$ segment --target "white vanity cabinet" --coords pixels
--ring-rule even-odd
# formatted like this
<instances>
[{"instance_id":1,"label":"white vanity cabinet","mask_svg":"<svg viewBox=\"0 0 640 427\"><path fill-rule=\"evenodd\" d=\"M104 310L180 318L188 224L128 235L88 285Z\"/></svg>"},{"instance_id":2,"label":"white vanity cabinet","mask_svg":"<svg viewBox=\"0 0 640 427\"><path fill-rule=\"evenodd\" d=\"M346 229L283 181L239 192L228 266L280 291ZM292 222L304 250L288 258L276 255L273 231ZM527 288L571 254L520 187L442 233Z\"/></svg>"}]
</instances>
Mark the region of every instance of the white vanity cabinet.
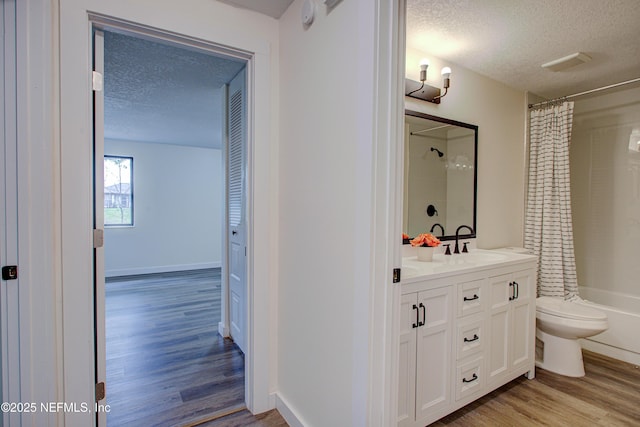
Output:
<instances>
[{"instance_id":1,"label":"white vanity cabinet","mask_svg":"<svg viewBox=\"0 0 640 427\"><path fill-rule=\"evenodd\" d=\"M449 373L451 369L450 349L453 331L452 324L453 316L452 311L453 289L450 285L433 289L405 294L402 296L400 344L400 373L399 392L401 397L399 411L399 426L412 426L416 417L420 419L449 406L451 397Z\"/></svg>"},{"instance_id":2,"label":"white vanity cabinet","mask_svg":"<svg viewBox=\"0 0 640 427\"><path fill-rule=\"evenodd\" d=\"M399 378L398 385L398 426L423 427L475 400L522 374L527 374L530 379L534 376L535 314L535 281L536 267L535 258L524 255L497 257L490 263L467 262L462 258L445 258L441 255L434 257L434 263L412 263L407 259L408 270L414 272L413 277L403 280L400 322Z\"/></svg>"},{"instance_id":3,"label":"white vanity cabinet","mask_svg":"<svg viewBox=\"0 0 640 427\"><path fill-rule=\"evenodd\" d=\"M525 367L534 355L535 347L535 290L534 272L527 269L515 272L489 277L490 299L489 318L491 342L488 353L488 374L490 383L501 385L511 379L509 374L513 371Z\"/></svg>"}]
</instances>

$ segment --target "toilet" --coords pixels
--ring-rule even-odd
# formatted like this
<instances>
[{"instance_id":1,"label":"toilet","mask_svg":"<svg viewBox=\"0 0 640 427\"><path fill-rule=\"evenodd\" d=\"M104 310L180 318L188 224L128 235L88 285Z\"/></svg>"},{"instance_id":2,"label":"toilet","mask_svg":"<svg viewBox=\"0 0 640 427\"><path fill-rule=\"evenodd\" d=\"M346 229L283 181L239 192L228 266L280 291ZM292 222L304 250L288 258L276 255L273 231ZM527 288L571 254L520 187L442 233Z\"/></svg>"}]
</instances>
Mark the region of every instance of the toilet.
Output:
<instances>
[{"instance_id":1,"label":"toilet","mask_svg":"<svg viewBox=\"0 0 640 427\"><path fill-rule=\"evenodd\" d=\"M578 340L598 334L608 329L608 320L606 314L594 308L586 306L579 301L566 301L560 297L551 297L544 296L536 298L536 366L563 375L573 377L580 377L585 375L581 346Z\"/></svg>"}]
</instances>

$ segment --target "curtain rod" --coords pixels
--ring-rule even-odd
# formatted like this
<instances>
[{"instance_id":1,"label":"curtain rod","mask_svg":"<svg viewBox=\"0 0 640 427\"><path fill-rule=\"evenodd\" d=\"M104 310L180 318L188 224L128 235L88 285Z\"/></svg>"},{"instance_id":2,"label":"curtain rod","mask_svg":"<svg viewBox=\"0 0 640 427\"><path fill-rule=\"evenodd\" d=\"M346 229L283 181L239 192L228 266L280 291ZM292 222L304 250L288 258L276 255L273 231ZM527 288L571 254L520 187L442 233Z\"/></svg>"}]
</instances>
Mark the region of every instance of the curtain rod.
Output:
<instances>
[{"instance_id":1,"label":"curtain rod","mask_svg":"<svg viewBox=\"0 0 640 427\"><path fill-rule=\"evenodd\" d=\"M530 109L552 103L562 100L568 100L568 99L584 95L601 91L633 83L640 82L640 78L637 78L626 81L617 83L586 91L574 94L556 98L549 100L527 105Z\"/></svg>"},{"instance_id":2,"label":"curtain rod","mask_svg":"<svg viewBox=\"0 0 640 427\"><path fill-rule=\"evenodd\" d=\"M418 134L425 132L428 132L441 129L444 128L449 127L452 125L446 124L444 125L438 126L431 128L421 130L412 132L410 134L412 135L423 136Z\"/></svg>"}]
</instances>

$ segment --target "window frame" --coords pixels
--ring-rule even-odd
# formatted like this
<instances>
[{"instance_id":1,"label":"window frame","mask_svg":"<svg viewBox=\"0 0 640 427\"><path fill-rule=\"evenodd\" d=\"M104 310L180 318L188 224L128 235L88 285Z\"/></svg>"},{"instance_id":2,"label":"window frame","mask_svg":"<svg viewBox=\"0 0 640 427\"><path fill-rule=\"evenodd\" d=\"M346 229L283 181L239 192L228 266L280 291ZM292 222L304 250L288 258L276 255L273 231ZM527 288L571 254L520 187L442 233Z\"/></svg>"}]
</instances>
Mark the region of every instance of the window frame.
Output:
<instances>
[{"instance_id":1,"label":"window frame","mask_svg":"<svg viewBox=\"0 0 640 427\"><path fill-rule=\"evenodd\" d=\"M135 223L134 206L135 206L134 199L134 157L132 156L104 154L104 163L109 159L121 159L129 161L129 197L130 203L127 208L130 212L130 223L107 223L107 217L106 210L107 208L104 203L105 199L104 195L108 193L104 192L105 188L106 190L104 178L103 179L103 205L104 223L104 227L114 228L117 227L134 227ZM120 199L124 193L117 193ZM106 172L106 165L104 169ZM115 192L110 194L116 194Z\"/></svg>"}]
</instances>

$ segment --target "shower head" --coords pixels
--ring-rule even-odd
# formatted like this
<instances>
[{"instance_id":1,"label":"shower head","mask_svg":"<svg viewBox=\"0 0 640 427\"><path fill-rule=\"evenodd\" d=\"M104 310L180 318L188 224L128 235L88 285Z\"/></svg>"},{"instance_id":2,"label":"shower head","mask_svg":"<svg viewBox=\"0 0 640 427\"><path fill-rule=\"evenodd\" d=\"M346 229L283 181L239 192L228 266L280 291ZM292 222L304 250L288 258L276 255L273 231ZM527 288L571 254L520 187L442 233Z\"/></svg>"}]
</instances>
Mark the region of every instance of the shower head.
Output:
<instances>
[{"instance_id":1,"label":"shower head","mask_svg":"<svg viewBox=\"0 0 640 427\"><path fill-rule=\"evenodd\" d=\"M443 157L444 153L436 148L432 147L431 147L430 151L436 151L438 155L438 157Z\"/></svg>"}]
</instances>

